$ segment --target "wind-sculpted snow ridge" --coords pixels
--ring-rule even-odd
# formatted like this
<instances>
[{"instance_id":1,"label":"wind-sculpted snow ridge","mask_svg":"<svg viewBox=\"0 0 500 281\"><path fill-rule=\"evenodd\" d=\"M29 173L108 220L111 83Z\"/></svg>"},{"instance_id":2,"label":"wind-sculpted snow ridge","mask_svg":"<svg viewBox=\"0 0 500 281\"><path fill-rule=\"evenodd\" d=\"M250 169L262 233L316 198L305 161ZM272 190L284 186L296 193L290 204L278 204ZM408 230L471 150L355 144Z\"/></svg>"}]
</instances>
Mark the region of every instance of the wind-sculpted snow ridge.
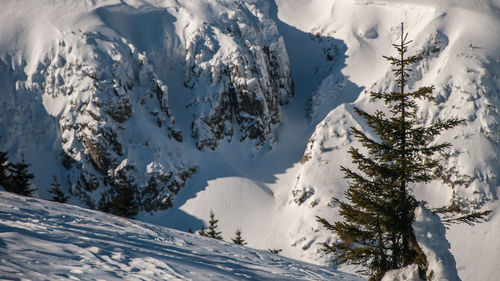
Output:
<instances>
[{"instance_id":1,"label":"wind-sculpted snow ridge","mask_svg":"<svg viewBox=\"0 0 500 281\"><path fill-rule=\"evenodd\" d=\"M209 280L337 280L360 281L364 279L348 274L334 271L330 269L285 258L268 252L239 246L229 243L117 217L98 212L67 205L0 192L0 279L61 280Z\"/></svg>"},{"instance_id":2,"label":"wind-sculpted snow ridge","mask_svg":"<svg viewBox=\"0 0 500 281\"><path fill-rule=\"evenodd\" d=\"M462 281L458 274L454 258L450 251L450 245L445 234L445 228L438 215L432 213L424 207L420 206L415 211L416 217L413 226L416 238L427 258L428 264L428 272L429 280ZM404 268L390 271L385 274L382 281L421 281L418 272L418 267L415 263Z\"/></svg>"},{"instance_id":3,"label":"wind-sculpted snow ridge","mask_svg":"<svg viewBox=\"0 0 500 281\"><path fill-rule=\"evenodd\" d=\"M37 178L38 186L48 186L53 173L66 188L92 208L105 208L113 198L117 185L126 182L133 185L142 210L151 211L170 207L174 196L197 170L196 157L187 156L185 151L206 147L214 150L222 140L250 140L249 145L258 148L275 143L275 131L281 120L281 106L287 103L293 95L288 59L283 41L268 13L266 4L261 1L198 1L194 4L189 1L101 1L92 2L54 1L32 2L28 5L9 0L3 5L6 11L0 18L3 27L0 33L0 79L5 88L1 91L1 148L20 158L24 157L47 177ZM46 168L47 159L57 162Z\"/></svg>"},{"instance_id":4,"label":"wind-sculpted snow ridge","mask_svg":"<svg viewBox=\"0 0 500 281\"><path fill-rule=\"evenodd\" d=\"M447 239L444 225L443 225L439 216L434 214L424 207L420 206L415 210L415 219L413 226L416 238L419 244L426 256L428 261L428 271L433 274L431 276L436 280L460 281L461 280L458 274L455 260L450 251L450 244Z\"/></svg>"}]
</instances>

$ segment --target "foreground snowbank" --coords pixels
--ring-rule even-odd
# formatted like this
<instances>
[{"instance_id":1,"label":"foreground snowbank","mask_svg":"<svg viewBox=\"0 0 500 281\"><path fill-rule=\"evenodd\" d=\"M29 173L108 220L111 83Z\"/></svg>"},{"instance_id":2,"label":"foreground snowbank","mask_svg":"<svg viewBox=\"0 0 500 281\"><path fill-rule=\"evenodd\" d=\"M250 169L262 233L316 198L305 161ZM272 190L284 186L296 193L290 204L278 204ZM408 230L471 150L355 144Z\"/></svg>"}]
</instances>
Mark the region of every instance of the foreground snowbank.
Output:
<instances>
[{"instance_id":1,"label":"foreground snowbank","mask_svg":"<svg viewBox=\"0 0 500 281\"><path fill-rule=\"evenodd\" d=\"M0 192L0 279L61 280L69 279L78 280L115 280L119 279L134 280L353 280L364 280L355 276L292 260L266 252L238 246L224 242L105 214L72 206Z\"/></svg>"},{"instance_id":2,"label":"foreground snowbank","mask_svg":"<svg viewBox=\"0 0 500 281\"><path fill-rule=\"evenodd\" d=\"M446 238L446 231L438 215L434 214L424 207L418 207L415 213L416 217L413 226L416 237L419 244L427 258L428 263L428 276L430 280L461 281L456 268L456 263L454 257L450 251L450 244ZM384 277L382 281L421 281L418 274L418 266L414 264L402 269L389 271Z\"/></svg>"},{"instance_id":3,"label":"foreground snowbank","mask_svg":"<svg viewBox=\"0 0 500 281\"><path fill-rule=\"evenodd\" d=\"M450 244L446 237L446 231L438 215L434 214L424 207L418 207L415 214L416 216L413 226L416 237L419 244L426 256L429 264L428 271L434 277L430 280L437 280L460 281L456 267L456 263L454 257L450 251Z\"/></svg>"}]
</instances>

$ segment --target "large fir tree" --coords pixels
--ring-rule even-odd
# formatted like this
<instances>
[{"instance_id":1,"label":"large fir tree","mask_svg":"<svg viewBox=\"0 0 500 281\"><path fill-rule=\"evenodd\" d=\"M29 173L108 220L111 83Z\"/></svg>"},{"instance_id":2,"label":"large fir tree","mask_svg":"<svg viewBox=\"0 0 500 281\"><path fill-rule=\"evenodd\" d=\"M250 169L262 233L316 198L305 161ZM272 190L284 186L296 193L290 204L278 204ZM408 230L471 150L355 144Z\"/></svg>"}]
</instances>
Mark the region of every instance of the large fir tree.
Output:
<instances>
[{"instance_id":1,"label":"large fir tree","mask_svg":"<svg viewBox=\"0 0 500 281\"><path fill-rule=\"evenodd\" d=\"M420 276L424 279L427 266L426 258L418 244L411 225L415 218L414 211L419 203L412 194L412 189L416 183L427 183L436 178L436 172L442 166L437 157L450 147L450 143L434 143L435 138L444 131L464 123L456 118L435 121L432 125L427 126L416 117L417 99L430 99L434 86L425 86L413 91L408 91L409 67L420 60L421 56L407 56L409 42L401 24L401 41L394 45L399 57L385 57L394 67L393 72L396 78L396 92L372 92L371 97L375 100L382 100L387 108L385 112L378 110L371 114L355 107L355 112L366 120L367 124L379 138L371 138L357 128L350 128L354 135L367 151L367 155L352 146L348 151L358 170L340 167L349 183L345 196L346 202L333 198L338 204L340 214L344 220L332 224L318 216L318 221L338 236L339 240L332 243L323 243L323 251L335 254L334 262L338 264L350 264L359 266L361 274L368 275L370 280L380 280L387 271L415 264L419 265Z\"/></svg>"}]
</instances>

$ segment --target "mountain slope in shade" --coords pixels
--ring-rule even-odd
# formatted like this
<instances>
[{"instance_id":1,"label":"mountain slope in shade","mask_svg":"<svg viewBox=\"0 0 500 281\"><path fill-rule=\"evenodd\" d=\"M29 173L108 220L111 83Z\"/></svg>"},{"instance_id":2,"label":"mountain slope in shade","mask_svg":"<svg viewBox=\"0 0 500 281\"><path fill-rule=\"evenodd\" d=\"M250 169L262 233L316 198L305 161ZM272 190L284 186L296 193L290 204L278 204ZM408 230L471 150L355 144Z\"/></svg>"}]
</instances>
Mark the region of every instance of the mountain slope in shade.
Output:
<instances>
[{"instance_id":1,"label":"mountain slope in shade","mask_svg":"<svg viewBox=\"0 0 500 281\"><path fill-rule=\"evenodd\" d=\"M224 280L333 280L360 281L365 279L344 273L337 272L327 268L292 260L268 252L234 245L229 243L109 215L72 206L0 192L0 279L61 280Z\"/></svg>"}]
</instances>

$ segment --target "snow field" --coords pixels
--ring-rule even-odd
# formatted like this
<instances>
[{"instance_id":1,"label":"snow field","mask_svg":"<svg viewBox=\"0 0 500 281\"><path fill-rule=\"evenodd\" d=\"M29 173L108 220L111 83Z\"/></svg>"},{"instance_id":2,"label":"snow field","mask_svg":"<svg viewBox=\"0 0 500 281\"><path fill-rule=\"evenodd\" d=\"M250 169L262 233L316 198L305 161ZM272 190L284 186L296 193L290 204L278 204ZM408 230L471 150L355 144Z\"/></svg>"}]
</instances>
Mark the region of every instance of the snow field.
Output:
<instances>
[{"instance_id":1,"label":"snow field","mask_svg":"<svg viewBox=\"0 0 500 281\"><path fill-rule=\"evenodd\" d=\"M56 203L38 199L23 197L0 191L0 279L61 280L232 280L364 280L358 277L343 273L339 273L327 268L288 259L268 252L234 245L229 243L122 218L69 205Z\"/></svg>"}]
</instances>

